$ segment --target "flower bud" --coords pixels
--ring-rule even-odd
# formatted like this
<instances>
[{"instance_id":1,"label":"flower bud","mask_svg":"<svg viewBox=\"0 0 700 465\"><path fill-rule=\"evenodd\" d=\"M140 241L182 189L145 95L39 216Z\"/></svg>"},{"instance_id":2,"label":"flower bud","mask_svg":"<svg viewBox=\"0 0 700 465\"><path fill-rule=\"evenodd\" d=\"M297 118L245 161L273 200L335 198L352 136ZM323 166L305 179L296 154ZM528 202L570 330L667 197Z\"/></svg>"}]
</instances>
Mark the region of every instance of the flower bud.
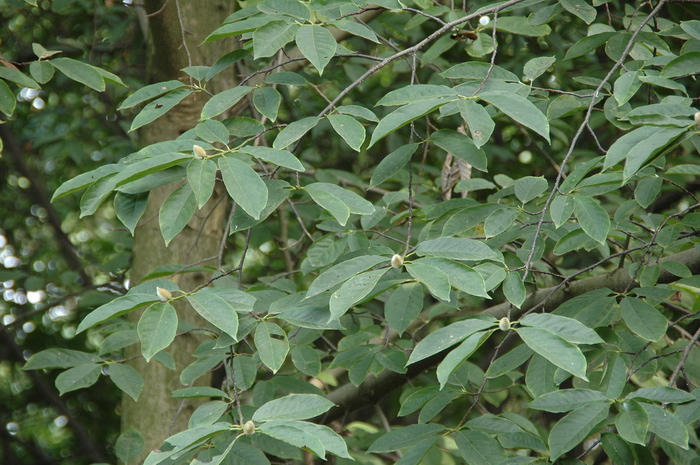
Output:
<instances>
[{"instance_id":1,"label":"flower bud","mask_svg":"<svg viewBox=\"0 0 700 465\"><path fill-rule=\"evenodd\" d=\"M204 160L206 156L206 152L205 149L200 146L195 144L193 148L194 157L200 160Z\"/></svg>"},{"instance_id":2,"label":"flower bud","mask_svg":"<svg viewBox=\"0 0 700 465\"><path fill-rule=\"evenodd\" d=\"M700 112L696 112L694 115L694 120L697 125L700 125Z\"/></svg>"},{"instance_id":3,"label":"flower bud","mask_svg":"<svg viewBox=\"0 0 700 465\"><path fill-rule=\"evenodd\" d=\"M242 427L243 433L247 436L251 436L254 434L255 430L255 426L254 422L249 420Z\"/></svg>"},{"instance_id":4,"label":"flower bud","mask_svg":"<svg viewBox=\"0 0 700 465\"><path fill-rule=\"evenodd\" d=\"M165 302L171 299L172 295L170 291L166 289L158 287L157 286L156 291L157 295L161 301Z\"/></svg>"},{"instance_id":5,"label":"flower bud","mask_svg":"<svg viewBox=\"0 0 700 465\"><path fill-rule=\"evenodd\" d=\"M402 266L403 266L404 262L403 258L401 255L395 254L391 259L391 266L394 268L398 268Z\"/></svg>"},{"instance_id":6,"label":"flower bud","mask_svg":"<svg viewBox=\"0 0 700 465\"><path fill-rule=\"evenodd\" d=\"M503 331L505 331L509 330L511 326L511 322L510 321L507 317L503 317L499 322L499 329Z\"/></svg>"}]
</instances>

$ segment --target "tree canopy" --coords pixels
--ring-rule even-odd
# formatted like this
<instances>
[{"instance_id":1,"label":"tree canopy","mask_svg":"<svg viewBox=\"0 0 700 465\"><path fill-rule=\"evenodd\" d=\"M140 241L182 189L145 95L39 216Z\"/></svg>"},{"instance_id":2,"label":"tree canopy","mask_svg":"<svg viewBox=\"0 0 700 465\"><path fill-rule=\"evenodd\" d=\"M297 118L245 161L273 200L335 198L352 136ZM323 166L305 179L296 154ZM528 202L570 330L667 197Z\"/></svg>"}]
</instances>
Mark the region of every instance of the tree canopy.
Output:
<instances>
[{"instance_id":1,"label":"tree canopy","mask_svg":"<svg viewBox=\"0 0 700 465\"><path fill-rule=\"evenodd\" d=\"M11 463L268 464L272 463L455 464L698 463L700 406L700 253L699 242L700 12L696 1L510 0L505 2L400 0L211 0L211 4L182 0L90 4L74 1L5 0L0 11L9 26L0 38L9 48L0 59L0 100L4 205L0 244L4 264L0 364L1 461Z\"/></svg>"}]
</instances>

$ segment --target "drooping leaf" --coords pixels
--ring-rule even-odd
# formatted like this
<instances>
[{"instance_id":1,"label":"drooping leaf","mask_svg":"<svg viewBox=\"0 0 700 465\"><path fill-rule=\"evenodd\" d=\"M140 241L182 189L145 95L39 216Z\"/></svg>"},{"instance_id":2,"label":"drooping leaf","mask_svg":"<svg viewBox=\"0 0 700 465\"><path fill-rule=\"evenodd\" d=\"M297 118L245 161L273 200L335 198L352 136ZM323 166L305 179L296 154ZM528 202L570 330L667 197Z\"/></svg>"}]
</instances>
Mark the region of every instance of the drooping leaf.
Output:
<instances>
[{"instance_id":1,"label":"drooping leaf","mask_svg":"<svg viewBox=\"0 0 700 465\"><path fill-rule=\"evenodd\" d=\"M404 332L410 324L420 313L423 308L424 302L424 292L420 283L414 282L402 284L394 290L387 300L384 307L385 311L385 316L390 326L400 334Z\"/></svg>"},{"instance_id":2,"label":"drooping leaf","mask_svg":"<svg viewBox=\"0 0 700 465\"><path fill-rule=\"evenodd\" d=\"M214 95L204 106L201 111L200 120L206 120L218 115L228 110L237 103L250 92L253 88L245 86L239 86L229 89L228 89Z\"/></svg>"},{"instance_id":3,"label":"drooping leaf","mask_svg":"<svg viewBox=\"0 0 700 465\"><path fill-rule=\"evenodd\" d=\"M383 118L379 123L372 134L368 148L373 146L380 139L415 120L431 112L450 101L449 99L431 98L433 99L422 100L402 106Z\"/></svg>"},{"instance_id":4,"label":"drooping leaf","mask_svg":"<svg viewBox=\"0 0 700 465\"><path fill-rule=\"evenodd\" d=\"M55 385L61 395L76 390L91 386L96 383L101 373L101 365L93 363L84 363L71 368L59 374L55 381Z\"/></svg>"},{"instance_id":5,"label":"drooping leaf","mask_svg":"<svg viewBox=\"0 0 700 465\"><path fill-rule=\"evenodd\" d=\"M385 268L358 274L344 283L339 289L331 294L330 301L330 309L331 315L329 321L337 319L343 315L354 305L366 297L374 288L383 275L389 270Z\"/></svg>"},{"instance_id":6,"label":"drooping leaf","mask_svg":"<svg viewBox=\"0 0 700 465\"><path fill-rule=\"evenodd\" d=\"M259 219L261 214L267 203L268 195L268 191L267 187L258 174L249 166L245 163L234 157L229 156L219 157L218 164L226 189L233 200L247 213L255 219Z\"/></svg>"},{"instance_id":7,"label":"drooping leaf","mask_svg":"<svg viewBox=\"0 0 700 465\"><path fill-rule=\"evenodd\" d=\"M574 196L574 210L581 226L586 234L597 242L602 244L606 241L608 233L610 229L610 219L608 214L603 207L590 197L584 196Z\"/></svg>"},{"instance_id":8,"label":"drooping leaf","mask_svg":"<svg viewBox=\"0 0 700 465\"><path fill-rule=\"evenodd\" d=\"M594 404L576 409L560 420L552 427L549 437L549 442L550 456L551 460L555 460L585 440L590 434L596 426L606 418L610 407L608 404Z\"/></svg>"},{"instance_id":9,"label":"drooping leaf","mask_svg":"<svg viewBox=\"0 0 700 465\"><path fill-rule=\"evenodd\" d=\"M337 42L329 30L321 26L315 25L304 25L299 28L296 34L296 42L301 52L321 74L334 55L337 47Z\"/></svg>"},{"instance_id":10,"label":"drooping leaf","mask_svg":"<svg viewBox=\"0 0 700 465\"><path fill-rule=\"evenodd\" d=\"M206 288L186 297L188 301L192 306L196 312L209 322L230 336L235 342L237 339L237 333L239 325L238 316L232 305L213 290Z\"/></svg>"},{"instance_id":11,"label":"drooping leaf","mask_svg":"<svg viewBox=\"0 0 700 465\"><path fill-rule=\"evenodd\" d=\"M119 389L131 397L135 401L137 401L142 390L144 384L142 376L131 365L120 363L114 363L109 366L109 374L110 378Z\"/></svg>"},{"instance_id":12,"label":"drooping leaf","mask_svg":"<svg viewBox=\"0 0 700 465\"><path fill-rule=\"evenodd\" d=\"M170 345L174 339L176 334L178 319L176 312L173 306L166 302L160 302L152 305L145 310L140 319L137 328L139 338L141 342L141 348L144 358L148 363L156 354Z\"/></svg>"},{"instance_id":13,"label":"drooping leaf","mask_svg":"<svg viewBox=\"0 0 700 465\"><path fill-rule=\"evenodd\" d=\"M190 184L183 184L168 197L161 207L159 214L159 225L166 245L186 226L196 209L196 200Z\"/></svg>"},{"instance_id":14,"label":"drooping leaf","mask_svg":"<svg viewBox=\"0 0 700 465\"><path fill-rule=\"evenodd\" d=\"M525 98L515 94L502 91L488 91L478 94L479 98L493 105L505 114L517 122L531 129L541 136L550 143L549 132L549 123L546 117L535 105Z\"/></svg>"},{"instance_id":15,"label":"drooping leaf","mask_svg":"<svg viewBox=\"0 0 700 465\"><path fill-rule=\"evenodd\" d=\"M154 121L169 111L192 93L190 89L175 88L175 89L146 105L133 120L129 132L131 132Z\"/></svg>"},{"instance_id":16,"label":"drooping leaf","mask_svg":"<svg viewBox=\"0 0 700 465\"><path fill-rule=\"evenodd\" d=\"M407 365L417 362L446 349L462 341L471 335L477 332L494 327L497 323L496 318L473 318L454 323L432 332L417 344L408 360Z\"/></svg>"},{"instance_id":17,"label":"drooping leaf","mask_svg":"<svg viewBox=\"0 0 700 465\"><path fill-rule=\"evenodd\" d=\"M649 304L640 299L629 297L622 300L621 305L622 315L628 327L636 334L646 340L653 342L658 341L666 332L668 323L665 317L659 311Z\"/></svg>"},{"instance_id":18,"label":"drooping leaf","mask_svg":"<svg viewBox=\"0 0 700 465\"><path fill-rule=\"evenodd\" d=\"M374 187L380 184L395 174L406 165L419 145L414 143L404 145L395 150L382 159L373 171L369 187Z\"/></svg>"},{"instance_id":19,"label":"drooping leaf","mask_svg":"<svg viewBox=\"0 0 700 465\"><path fill-rule=\"evenodd\" d=\"M254 341L262 362L275 373L279 370L284 362L289 351L289 343L286 332L278 325L274 323L265 322L261 322L257 324L254 336Z\"/></svg>"},{"instance_id":20,"label":"drooping leaf","mask_svg":"<svg viewBox=\"0 0 700 465\"><path fill-rule=\"evenodd\" d=\"M339 114L333 114L328 117L332 127L343 139L350 147L357 151L360 151L360 149L365 140L365 128L356 120L350 116Z\"/></svg>"}]
</instances>

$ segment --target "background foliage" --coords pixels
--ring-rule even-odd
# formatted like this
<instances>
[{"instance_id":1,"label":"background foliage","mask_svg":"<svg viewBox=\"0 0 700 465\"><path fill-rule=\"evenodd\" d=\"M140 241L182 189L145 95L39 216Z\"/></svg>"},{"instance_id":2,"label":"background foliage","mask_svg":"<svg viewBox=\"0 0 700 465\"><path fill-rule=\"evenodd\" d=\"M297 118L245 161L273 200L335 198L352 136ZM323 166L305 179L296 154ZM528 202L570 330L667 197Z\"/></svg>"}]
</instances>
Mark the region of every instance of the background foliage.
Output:
<instances>
[{"instance_id":1,"label":"background foliage","mask_svg":"<svg viewBox=\"0 0 700 465\"><path fill-rule=\"evenodd\" d=\"M9 463L87 463L111 461L157 463L276 463L326 460L367 463L697 463L700 382L698 344L698 144L697 75L700 71L700 24L696 2L537 1L457 2L244 1L202 40L222 51L209 63L193 63L178 1L140 5L4 1L0 9L6 21L0 77L4 177L2 342L2 459ZM185 431L163 434L117 425L116 393L137 399L145 387L135 358L172 368L181 385L171 397L196 402ZM157 221L161 236L135 239L177 244L208 202L228 202L225 222L207 225L221 234L218 254L160 266L137 282L130 282L131 232ZM170 80L147 83L140 23L170 13L180 20L175 37L153 34L152 42L174 40L188 66ZM195 122L176 139L142 146L133 136L194 101L201 105ZM189 367L175 367L179 342L193 334L202 338ZM157 215L144 215L149 192L176 183ZM176 282L183 273L202 273L200 286L180 289ZM223 76L238 83L220 91L212 82ZM192 327L184 313L198 313L206 322ZM213 371L210 387L194 384Z\"/></svg>"}]
</instances>

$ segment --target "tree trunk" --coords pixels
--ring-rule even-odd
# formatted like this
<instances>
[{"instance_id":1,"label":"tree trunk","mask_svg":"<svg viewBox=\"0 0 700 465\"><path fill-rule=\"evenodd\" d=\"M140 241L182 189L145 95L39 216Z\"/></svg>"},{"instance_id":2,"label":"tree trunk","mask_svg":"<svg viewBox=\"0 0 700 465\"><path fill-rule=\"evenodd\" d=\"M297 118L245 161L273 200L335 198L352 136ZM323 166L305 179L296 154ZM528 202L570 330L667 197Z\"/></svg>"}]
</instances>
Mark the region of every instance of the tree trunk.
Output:
<instances>
[{"instance_id":1,"label":"tree trunk","mask_svg":"<svg viewBox=\"0 0 700 465\"><path fill-rule=\"evenodd\" d=\"M205 2L190 0L147 0L144 5L147 13L159 12L149 19L149 82L156 82L174 79L189 80L180 70L186 66L211 65L217 57L227 52L222 46L232 49L232 44L220 41L210 46L199 46L205 37L218 26L223 19L234 10L234 2L229 0L212 0ZM224 192L218 188L209 202L193 216L187 227L166 246L161 235L157 214L162 203L178 185L167 185L151 192L147 209L135 234L133 246L133 260L130 278L132 285L138 284L144 276L154 268L167 264L216 264L216 259L200 263L204 259L217 256L223 236L228 203ZM137 403L125 395L122 401L122 432L134 428L145 437L145 449L140 461L152 450L158 448L168 436L185 428L196 403L171 398L171 391L183 387L178 377L183 368L193 361L192 353L202 340L196 334L179 335L167 350L175 360L176 370L170 370L153 360L148 364L140 356L140 347L131 347L126 356L133 357L132 366L144 377L144 387ZM196 125L203 105L207 99L203 93L195 93L165 115L141 130L140 139L142 146L173 139ZM205 326L204 320L182 299L175 304L180 321L196 326ZM182 290L191 290L206 281L210 276L198 272L179 275L172 278ZM235 85L233 74L229 74L210 84L212 93ZM139 312L131 314L132 321L137 322L140 316ZM198 381L206 385L210 380L206 375Z\"/></svg>"}]
</instances>

